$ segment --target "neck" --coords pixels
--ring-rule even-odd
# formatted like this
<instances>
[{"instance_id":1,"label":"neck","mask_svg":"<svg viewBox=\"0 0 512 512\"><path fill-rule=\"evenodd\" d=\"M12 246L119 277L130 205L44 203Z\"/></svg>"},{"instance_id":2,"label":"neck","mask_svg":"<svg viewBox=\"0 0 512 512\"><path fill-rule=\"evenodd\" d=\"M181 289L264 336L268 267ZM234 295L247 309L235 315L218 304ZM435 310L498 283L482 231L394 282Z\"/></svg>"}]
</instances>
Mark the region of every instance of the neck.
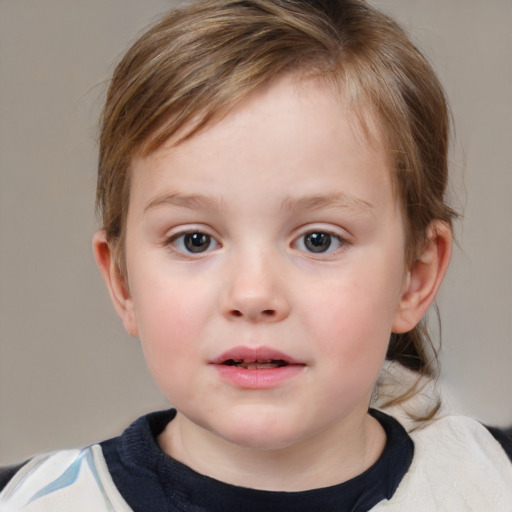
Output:
<instances>
[{"instance_id":1,"label":"neck","mask_svg":"<svg viewBox=\"0 0 512 512\"><path fill-rule=\"evenodd\" d=\"M355 415L347 419L342 426L338 425L300 443L277 449L262 449L235 445L196 425L179 413L176 417L166 428L159 437L158 441L163 451L197 472L229 484L263 490L293 492L326 487L347 481L361 474L375 463L383 451L386 439L383 429L375 419L367 414Z\"/></svg>"}]
</instances>

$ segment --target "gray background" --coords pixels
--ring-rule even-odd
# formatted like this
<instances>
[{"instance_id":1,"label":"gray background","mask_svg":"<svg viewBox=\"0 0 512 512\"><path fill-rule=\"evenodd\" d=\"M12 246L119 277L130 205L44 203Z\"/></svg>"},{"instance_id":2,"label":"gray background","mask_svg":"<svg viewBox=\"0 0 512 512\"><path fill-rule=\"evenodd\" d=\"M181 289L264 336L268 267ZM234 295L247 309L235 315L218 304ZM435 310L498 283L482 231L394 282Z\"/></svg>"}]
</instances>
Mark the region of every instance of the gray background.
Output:
<instances>
[{"instance_id":1,"label":"gray background","mask_svg":"<svg viewBox=\"0 0 512 512\"><path fill-rule=\"evenodd\" d=\"M112 66L138 33L173 2L157 0L0 0L0 413L0 463L14 461L39 451L85 444L114 435L141 413L167 405L145 368L137 341L126 336L114 313L92 258L90 238L96 227L94 208L96 119ZM439 300L443 321L443 353L444 385L467 413L492 424L512 423L512 153L512 1L506 0L381 0L373 2L405 23L414 39L434 63L452 103L457 131L452 160L454 205L466 215L456 230L459 244Z\"/></svg>"}]
</instances>

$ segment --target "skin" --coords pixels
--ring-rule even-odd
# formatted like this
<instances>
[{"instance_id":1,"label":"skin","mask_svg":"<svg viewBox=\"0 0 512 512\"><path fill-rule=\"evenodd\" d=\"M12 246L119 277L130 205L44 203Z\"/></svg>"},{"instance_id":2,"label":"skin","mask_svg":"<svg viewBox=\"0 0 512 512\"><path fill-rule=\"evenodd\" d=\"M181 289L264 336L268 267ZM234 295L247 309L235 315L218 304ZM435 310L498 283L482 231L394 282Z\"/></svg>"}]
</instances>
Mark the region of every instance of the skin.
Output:
<instances>
[{"instance_id":1,"label":"skin","mask_svg":"<svg viewBox=\"0 0 512 512\"><path fill-rule=\"evenodd\" d=\"M393 190L387 152L377 131L371 144L358 132L354 114L325 85L287 75L247 98L222 120L177 146L171 141L149 156L133 160L126 242L127 280L120 276L103 230L94 235L95 255L127 333L140 338L149 369L161 389L179 413L158 438L162 450L198 471L226 482L260 489L296 491L336 484L360 474L376 461L385 445L385 435L379 424L367 413L372 390L384 359L390 333L411 330L422 317L434 298L449 261L451 242L450 228L438 222L429 228L430 242L420 249L416 263L409 269L404 262L405 245L403 221ZM300 371L277 385L263 389L245 389L222 379L212 360L236 346L267 347L283 352L301 364ZM200 252L190 253L185 243L187 233L202 233L209 237ZM309 235L322 232L332 244L324 251L312 252Z\"/></svg>"}]
</instances>

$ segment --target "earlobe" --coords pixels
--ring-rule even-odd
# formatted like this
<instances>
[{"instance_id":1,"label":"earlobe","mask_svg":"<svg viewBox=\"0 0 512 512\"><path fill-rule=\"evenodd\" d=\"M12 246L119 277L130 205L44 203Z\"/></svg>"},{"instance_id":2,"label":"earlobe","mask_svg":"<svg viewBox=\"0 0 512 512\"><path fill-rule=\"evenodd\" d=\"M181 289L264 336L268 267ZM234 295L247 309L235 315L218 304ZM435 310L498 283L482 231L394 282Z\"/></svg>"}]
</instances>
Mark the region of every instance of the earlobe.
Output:
<instances>
[{"instance_id":1,"label":"earlobe","mask_svg":"<svg viewBox=\"0 0 512 512\"><path fill-rule=\"evenodd\" d=\"M412 330L421 320L434 300L447 270L451 256L452 238L452 229L446 222L436 221L431 224L427 231L427 239L415 262L409 270L405 280L402 296L397 310L391 332L402 333Z\"/></svg>"},{"instance_id":2,"label":"earlobe","mask_svg":"<svg viewBox=\"0 0 512 512\"><path fill-rule=\"evenodd\" d=\"M95 260L107 286L111 299L118 314L127 332L132 336L138 336L138 331L134 313L133 302L125 279L121 274L117 264L116 264L113 252L104 230L98 230L93 237L93 249Z\"/></svg>"}]
</instances>

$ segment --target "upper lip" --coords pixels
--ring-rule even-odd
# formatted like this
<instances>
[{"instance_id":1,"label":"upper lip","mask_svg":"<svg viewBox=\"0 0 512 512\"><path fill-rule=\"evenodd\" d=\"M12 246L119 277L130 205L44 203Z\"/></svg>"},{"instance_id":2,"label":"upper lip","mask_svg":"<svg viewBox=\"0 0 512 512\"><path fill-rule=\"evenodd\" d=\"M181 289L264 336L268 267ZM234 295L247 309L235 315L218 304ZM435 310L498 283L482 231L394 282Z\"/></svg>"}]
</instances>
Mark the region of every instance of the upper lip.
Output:
<instances>
[{"instance_id":1,"label":"upper lip","mask_svg":"<svg viewBox=\"0 0 512 512\"><path fill-rule=\"evenodd\" d=\"M303 362L299 361L287 354L272 348L263 346L255 347L238 346L228 350L211 360L211 364L223 364L230 360L248 362L259 362L282 361L288 364L304 364Z\"/></svg>"}]
</instances>

